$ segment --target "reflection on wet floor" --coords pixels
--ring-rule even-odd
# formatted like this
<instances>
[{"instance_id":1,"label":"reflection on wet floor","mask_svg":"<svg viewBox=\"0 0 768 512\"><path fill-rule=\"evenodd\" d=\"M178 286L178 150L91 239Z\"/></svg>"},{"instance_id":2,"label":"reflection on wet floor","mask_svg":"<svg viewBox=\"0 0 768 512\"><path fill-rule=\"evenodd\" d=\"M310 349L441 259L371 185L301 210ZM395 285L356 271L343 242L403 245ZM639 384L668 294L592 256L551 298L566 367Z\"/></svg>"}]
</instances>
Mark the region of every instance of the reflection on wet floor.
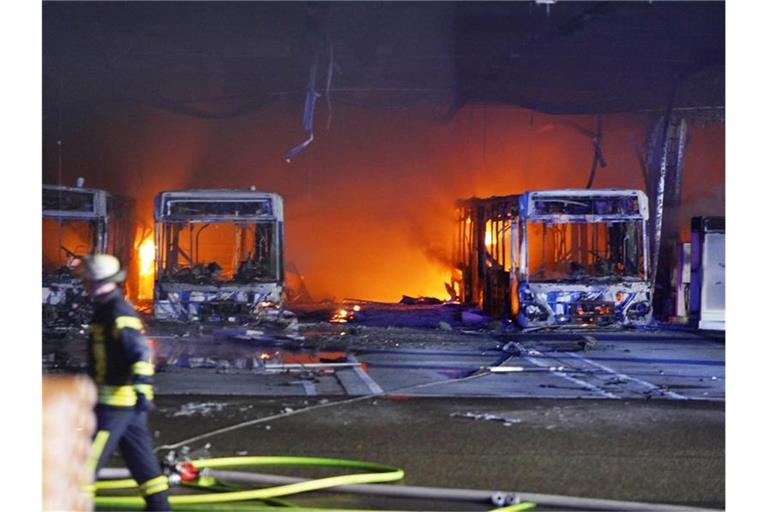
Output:
<instances>
[{"instance_id":1,"label":"reflection on wet floor","mask_svg":"<svg viewBox=\"0 0 768 512\"><path fill-rule=\"evenodd\" d=\"M261 334L254 335L247 331L243 333L223 331L206 336L185 337L181 336L157 336L151 339L158 371L162 371L170 367L183 368L204 368L224 370L245 370L252 372L286 371L308 369L322 369L327 367L329 371L341 365L350 366L356 364L349 361L347 351L318 349L308 337L295 335L288 338L267 337Z\"/></svg>"},{"instance_id":2,"label":"reflection on wet floor","mask_svg":"<svg viewBox=\"0 0 768 512\"><path fill-rule=\"evenodd\" d=\"M350 396L387 394L449 397L618 398L694 400L724 400L724 341L669 328L632 331L611 331L527 333L488 327L469 328L451 317L446 307L436 307L431 328L414 325L408 311L367 309L365 316L345 324L330 324L325 313L322 321L312 322L304 318L291 329L271 329L265 325L198 325L146 321L147 328L154 349L159 394L186 394L264 396ZM81 371L85 366L85 335L75 333L75 338L44 340L44 367L50 371Z\"/></svg>"}]
</instances>

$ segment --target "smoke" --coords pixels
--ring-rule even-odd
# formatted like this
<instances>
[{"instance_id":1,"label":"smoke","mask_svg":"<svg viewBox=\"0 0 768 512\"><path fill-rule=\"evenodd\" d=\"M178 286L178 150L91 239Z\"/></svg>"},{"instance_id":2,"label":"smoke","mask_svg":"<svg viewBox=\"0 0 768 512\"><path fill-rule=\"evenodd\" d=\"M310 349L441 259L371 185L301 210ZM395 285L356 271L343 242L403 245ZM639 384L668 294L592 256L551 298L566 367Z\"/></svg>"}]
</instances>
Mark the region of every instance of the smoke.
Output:
<instances>
[{"instance_id":1,"label":"smoke","mask_svg":"<svg viewBox=\"0 0 768 512\"><path fill-rule=\"evenodd\" d=\"M681 241L690 241L690 218L698 216L725 216L725 124L710 122L708 123L693 123L690 127L687 152L684 164L681 209Z\"/></svg>"},{"instance_id":2,"label":"smoke","mask_svg":"<svg viewBox=\"0 0 768 512\"><path fill-rule=\"evenodd\" d=\"M466 106L447 122L434 121L434 111L427 107L396 111L382 111L335 104L331 131L316 130L315 141L289 164L284 161L285 152L305 137L301 127L301 105L283 101L251 115L223 120L204 120L150 109L134 110L114 109L104 113L64 140L64 182L71 185L77 176L85 176L87 185L135 198L138 219L151 226L154 195L163 190L191 188L256 188L281 194L285 200L286 260L296 263L314 299L353 297L377 300L398 300L402 294L444 296L443 280L450 269L454 228L454 203L458 198L511 194L536 189L585 187L594 151L591 140L572 126L574 122L586 127L594 127L594 117L550 116L512 107ZM683 205L686 215L722 212L724 179L724 130L718 125L691 128L691 142L685 166ZM594 188L643 188L643 178L627 135L643 141L646 116L616 115L604 117L603 151L608 167L598 168ZM46 183L56 183L56 170L47 168L44 173ZM316 124L325 119L319 103Z\"/></svg>"}]
</instances>

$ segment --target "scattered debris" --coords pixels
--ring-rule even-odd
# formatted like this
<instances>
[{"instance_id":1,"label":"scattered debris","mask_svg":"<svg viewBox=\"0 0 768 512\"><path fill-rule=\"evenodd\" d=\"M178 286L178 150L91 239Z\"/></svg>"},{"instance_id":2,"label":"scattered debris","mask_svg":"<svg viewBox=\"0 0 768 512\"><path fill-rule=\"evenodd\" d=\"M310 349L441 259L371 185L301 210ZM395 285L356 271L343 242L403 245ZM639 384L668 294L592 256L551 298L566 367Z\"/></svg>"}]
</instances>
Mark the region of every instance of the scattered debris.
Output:
<instances>
[{"instance_id":1,"label":"scattered debris","mask_svg":"<svg viewBox=\"0 0 768 512\"><path fill-rule=\"evenodd\" d=\"M411 305L434 305L441 304L445 301L434 297L426 297L422 296L418 297L411 297L403 294L401 301L400 299L400 304Z\"/></svg>"},{"instance_id":2,"label":"scattered debris","mask_svg":"<svg viewBox=\"0 0 768 512\"><path fill-rule=\"evenodd\" d=\"M592 336L584 335L582 340L581 338L577 343L582 350L591 350L597 347L598 343L597 339Z\"/></svg>"},{"instance_id":3,"label":"scattered debris","mask_svg":"<svg viewBox=\"0 0 768 512\"><path fill-rule=\"evenodd\" d=\"M191 368L217 368L217 362L210 358L198 357L188 358L188 366Z\"/></svg>"},{"instance_id":4,"label":"scattered debris","mask_svg":"<svg viewBox=\"0 0 768 512\"><path fill-rule=\"evenodd\" d=\"M450 416L453 417L469 418L467 419L501 422L505 426L510 426L513 424L518 424L522 422L522 420L518 418L512 418L486 413L476 413L468 412L466 413L451 413Z\"/></svg>"},{"instance_id":5,"label":"scattered debris","mask_svg":"<svg viewBox=\"0 0 768 512\"><path fill-rule=\"evenodd\" d=\"M274 323L272 325L258 324L259 329L239 328L226 328L213 330L212 333L215 339L233 339L246 341L265 342L275 342L278 340L304 341L305 337L296 333L298 329L298 322L294 317L282 327Z\"/></svg>"},{"instance_id":6,"label":"scattered debris","mask_svg":"<svg viewBox=\"0 0 768 512\"><path fill-rule=\"evenodd\" d=\"M180 408L172 414L173 417L184 416L191 416L196 415L207 416L213 413L222 411L225 406L223 403L207 402L193 402L191 403L183 404Z\"/></svg>"},{"instance_id":7,"label":"scattered debris","mask_svg":"<svg viewBox=\"0 0 768 512\"><path fill-rule=\"evenodd\" d=\"M515 341L510 341L504 345L501 349L502 351L515 357L520 357L524 356L528 354L528 350L520 343Z\"/></svg>"},{"instance_id":8,"label":"scattered debris","mask_svg":"<svg viewBox=\"0 0 768 512\"><path fill-rule=\"evenodd\" d=\"M285 293L286 301L293 303L310 303L314 301L306 285L304 276L293 261L288 261L285 265Z\"/></svg>"}]
</instances>

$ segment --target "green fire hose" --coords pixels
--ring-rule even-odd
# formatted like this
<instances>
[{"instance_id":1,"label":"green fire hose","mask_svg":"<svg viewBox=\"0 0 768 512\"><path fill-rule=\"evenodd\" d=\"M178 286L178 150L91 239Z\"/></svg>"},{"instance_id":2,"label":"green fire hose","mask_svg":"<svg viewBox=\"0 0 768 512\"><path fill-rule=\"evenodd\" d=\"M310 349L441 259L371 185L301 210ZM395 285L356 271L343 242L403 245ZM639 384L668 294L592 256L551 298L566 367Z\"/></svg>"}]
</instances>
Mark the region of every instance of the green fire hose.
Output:
<instances>
[{"instance_id":1,"label":"green fire hose","mask_svg":"<svg viewBox=\"0 0 768 512\"><path fill-rule=\"evenodd\" d=\"M366 484L398 481L404 477L404 471L394 467L354 460L310 457L280 457L262 456L260 457L233 457L196 460L191 462L195 469L221 469L244 468L269 465L333 467L360 470L365 472L320 478L266 488L188 495L170 496L169 501L174 509L188 506L227 503L269 499L344 485ZM117 510L142 510L146 504L141 496L97 496L93 499L96 509ZM137 484L132 478L119 480L99 480L94 486L97 492L112 490L137 488ZM204 475L191 482L182 482L186 486L209 489L217 484L215 479ZM500 509L506 512L516 512L533 508L533 504L521 503ZM274 510L275 507L254 505L247 508L251 511L264 510ZM292 507L294 511L316 511L324 509Z\"/></svg>"}]
</instances>

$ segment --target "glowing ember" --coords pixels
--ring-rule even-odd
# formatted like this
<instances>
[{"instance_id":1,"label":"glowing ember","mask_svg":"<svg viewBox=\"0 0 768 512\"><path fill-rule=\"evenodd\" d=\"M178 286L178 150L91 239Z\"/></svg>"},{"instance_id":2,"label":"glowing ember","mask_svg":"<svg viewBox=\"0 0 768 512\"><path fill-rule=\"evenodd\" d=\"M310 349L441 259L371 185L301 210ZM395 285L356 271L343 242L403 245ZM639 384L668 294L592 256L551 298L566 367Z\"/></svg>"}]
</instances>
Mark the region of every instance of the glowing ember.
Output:
<instances>
[{"instance_id":1,"label":"glowing ember","mask_svg":"<svg viewBox=\"0 0 768 512\"><path fill-rule=\"evenodd\" d=\"M155 244L151 236L145 239L138 248L139 264L139 289L138 298L141 300L147 299L152 299L153 294L154 276Z\"/></svg>"},{"instance_id":2,"label":"glowing ember","mask_svg":"<svg viewBox=\"0 0 768 512\"><path fill-rule=\"evenodd\" d=\"M358 309L349 310L345 309L339 309L338 311L334 312L329 321L332 323L346 323L353 320L355 316L355 312L359 310L359 306L354 306Z\"/></svg>"}]
</instances>

